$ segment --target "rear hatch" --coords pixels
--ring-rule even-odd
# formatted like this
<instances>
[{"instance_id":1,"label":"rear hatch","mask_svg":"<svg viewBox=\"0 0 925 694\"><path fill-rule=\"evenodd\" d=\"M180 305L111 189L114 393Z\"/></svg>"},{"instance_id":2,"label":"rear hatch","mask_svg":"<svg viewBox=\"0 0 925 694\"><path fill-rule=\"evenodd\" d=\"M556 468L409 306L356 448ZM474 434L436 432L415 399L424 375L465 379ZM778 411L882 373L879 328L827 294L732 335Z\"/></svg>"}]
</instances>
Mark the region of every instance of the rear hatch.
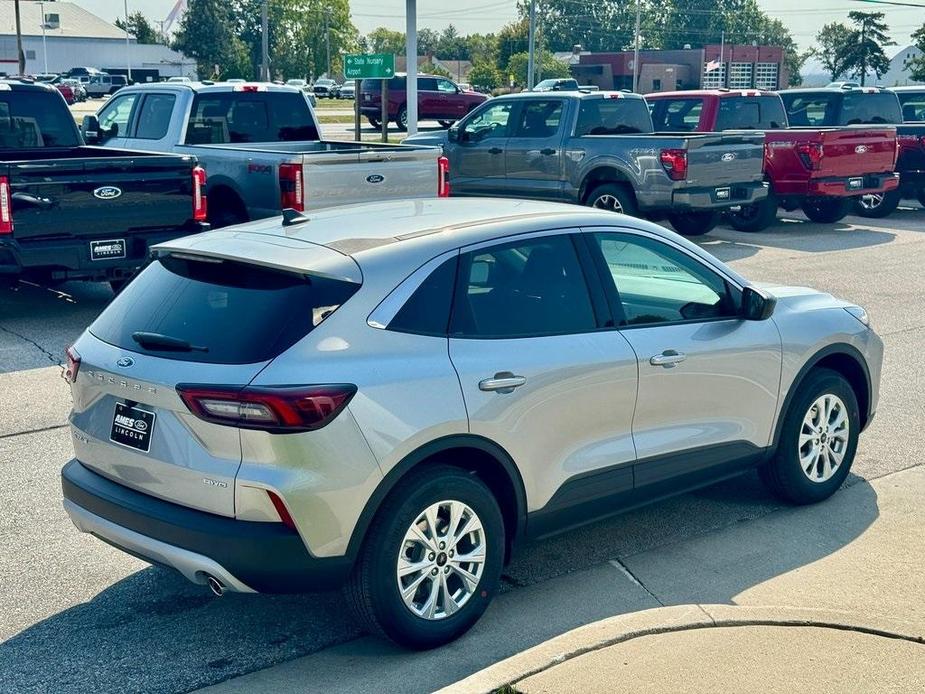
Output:
<instances>
[{"instance_id":1,"label":"rear hatch","mask_svg":"<svg viewBox=\"0 0 925 694\"><path fill-rule=\"evenodd\" d=\"M87 147L81 147L64 151L48 150L30 153L26 160L8 162L7 169L11 185L15 237L19 239L42 237L123 238L135 232L182 227L193 218L193 186L192 171L195 161L192 157L123 152Z\"/></svg>"},{"instance_id":2,"label":"rear hatch","mask_svg":"<svg viewBox=\"0 0 925 694\"><path fill-rule=\"evenodd\" d=\"M751 131L746 132L732 131L687 136L688 166L687 182L691 185L712 187L726 184L749 183L763 180L763 153L764 133Z\"/></svg>"},{"instance_id":3,"label":"rear hatch","mask_svg":"<svg viewBox=\"0 0 925 694\"><path fill-rule=\"evenodd\" d=\"M234 481L241 462L240 429L195 417L178 393L177 386L194 384L206 390L220 386L243 389L275 357L300 340L358 289L357 269L351 258L314 244L276 237L214 232L177 241L173 251L166 249L123 290L74 346L81 360L72 389L74 405L71 418L76 456L85 466L123 485L178 504L230 517L235 515ZM285 257L297 271L279 269ZM319 267L318 276L306 265Z\"/></svg>"}]
</instances>

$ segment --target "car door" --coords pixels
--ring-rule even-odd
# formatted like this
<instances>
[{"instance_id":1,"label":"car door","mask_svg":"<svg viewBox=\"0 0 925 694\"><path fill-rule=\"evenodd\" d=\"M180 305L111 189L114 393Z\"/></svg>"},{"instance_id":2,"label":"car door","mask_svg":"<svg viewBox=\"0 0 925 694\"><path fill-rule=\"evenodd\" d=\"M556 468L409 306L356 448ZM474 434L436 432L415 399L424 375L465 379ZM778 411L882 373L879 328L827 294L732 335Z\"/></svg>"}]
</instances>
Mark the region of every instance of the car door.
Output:
<instances>
[{"instance_id":1,"label":"car door","mask_svg":"<svg viewBox=\"0 0 925 694\"><path fill-rule=\"evenodd\" d=\"M527 100L522 104L506 145L505 159L506 191L510 195L522 197L556 199L561 197L563 188L562 155L563 130L565 123L566 100L559 98Z\"/></svg>"},{"instance_id":2,"label":"car door","mask_svg":"<svg viewBox=\"0 0 925 694\"><path fill-rule=\"evenodd\" d=\"M456 141L448 143L447 152L450 163L450 174L453 193L467 195L504 195L506 191L504 152L512 117L517 107L515 100L501 100L494 102L487 102L485 106L475 111L450 132L456 132Z\"/></svg>"},{"instance_id":3,"label":"car door","mask_svg":"<svg viewBox=\"0 0 925 694\"><path fill-rule=\"evenodd\" d=\"M141 94L133 93L114 96L99 112L97 117L100 125L98 144L117 148L124 147L132 115Z\"/></svg>"},{"instance_id":4,"label":"car door","mask_svg":"<svg viewBox=\"0 0 925 694\"><path fill-rule=\"evenodd\" d=\"M124 146L132 149L158 151L167 151L170 147L167 136L171 125L171 119L177 96L173 93L147 92L136 107L131 130L128 137L124 139Z\"/></svg>"},{"instance_id":5,"label":"car door","mask_svg":"<svg viewBox=\"0 0 925 694\"><path fill-rule=\"evenodd\" d=\"M437 79L429 77L418 77L418 86L419 120L432 120L440 117L442 109L441 102L442 95L437 89Z\"/></svg>"},{"instance_id":6,"label":"car door","mask_svg":"<svg viewBox=\"0 0 925 694\"><path fill-rule=\"evenodd\" d=\"M592 506L611 510L613 497L632 489L632 464L635 459L631 429L637 377L636 356L620 332L607 328L601 285L588 285L575 238L564 231L552 231L461 250L449 339L449 355L459 376L472 434L485 437L504 448L521 470L530 511L535 513L532 534L543 534L543 529L567 524L568 513L585 504L584 519L595 516Z\"/></svg>"},{"instance_id":7,"label":"car door","mask_svg":"<svg viewBox=\"0 0 925 694\"><path fill-rule=\"evenodd\" d=\"M639 487L715 467L734 466L757 459L769 444L779 390L782 351L780 335L773 320L750 321L740 317L741 292L731 279L699 257L696 251L644 233L600 230L586 236L599 265L600 272L611 298L620 331L638 356L639 386L632 430L638 460L635 484Z\"/></svg>"}]
</instances>

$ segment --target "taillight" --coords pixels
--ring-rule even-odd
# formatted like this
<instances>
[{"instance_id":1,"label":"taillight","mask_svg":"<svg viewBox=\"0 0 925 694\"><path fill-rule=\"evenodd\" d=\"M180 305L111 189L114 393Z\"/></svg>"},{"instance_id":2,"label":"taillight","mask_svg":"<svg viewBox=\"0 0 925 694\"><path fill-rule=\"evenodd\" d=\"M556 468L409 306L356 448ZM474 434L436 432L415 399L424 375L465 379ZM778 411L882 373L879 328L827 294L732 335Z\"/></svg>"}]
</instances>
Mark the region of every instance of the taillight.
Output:
<instances>
[{"instance_id":1,"label":"taillight","mask_svg":"<svg viewBox=\"0 0 925 694\"><path fill-rule=\"evenodd\" d=\"M438 165L438 185L437 196L443 198L450 196L449 169L449 159L445 156L440 156L437 161Z\"/></svg>"},{"instance_id":2,"label":"taillight","mask_svg":"<svg viewBox=\"0 0 925 694\"><path fill-rule=\"evenodd\" d=\"M304 211L304 192L302 166L299 164L281 164L279 167L279 180L281 195L281 209L285 209L290 208L299 211Z\"/></svg>"},{"instance_id":3,"label":"taillight","mask_svg":"<svg viewBox=\"0 0 925 694\"><path fill-rule=\"evenodd\" d=\"M267 388L234 386L178 385L177 392L192 413L205 421L248 429L266 430L275 433L288 433L320 429L332 421L346 406L356 392L356 386L348 384L274 387Z\"/></svg>"},{"instance_id":4,"label":"taillight","mask_svg":"<svg viewBox=\"0 0 925 694\"><path fill-rule=\"evenodd\" d=\"M10 185L8 177L2 176L0 179L0 234L11 234L13 231L12 204Z\"/></svg>"},{"instance_id":5,"label":"taillight","mask_svg":"<svg viewBox=\"0 0 925 694\"><path fill-rule=\"evenodd\" d=\"M275 493L269 490L266 490L269 497L282 523L283 523L291 529L296 531L296 525L288 509L282 499Z\"/></svg>"},{"instance_id":6,"label":"taillight","mask_svg":"<svg viewBox=\"0 0 925 694\"><path fill-rule=\"evenodd\" d=\"M662 149L659 156L661 163L668 175L673 180L685 180L687 176L688 166L687 154L686 150L680 149Z\"/></svg>"},{"instance_id":7,"label":"taillight","mask_svg":"<svg viewBox=\"0 0 925 694\"><path fill-rule=\"evenodd\" d=\"M821 163L823 156L823 145L820 143L809 143L806 142L797 144L796 149L798 155L805 168L812 170L819 170L821 167Z\"/></svg>"},{"instance_id":8,"label":"taillight","mask_svg":"<svg viewBox=\"0 0 925 694\"><path fill-rule=\"evenodd\" d=\"M73 346L71 346L66 349L66 368L63 374L64 379L69 383L75 383L81 362L81 358L79 354Z\"/></svg>"},{"instance_id":9,"label":"taillight","mask_svg":"<svg viewBox=\"0 0 925 694\"><path fill-rule=\"evenodd\" d=\"M206 180L206 172L202 167L197 166L192 169L193 189L193 221L205 221L207 218L207 200L204 191Z\"/></svg>"}]
</instances>

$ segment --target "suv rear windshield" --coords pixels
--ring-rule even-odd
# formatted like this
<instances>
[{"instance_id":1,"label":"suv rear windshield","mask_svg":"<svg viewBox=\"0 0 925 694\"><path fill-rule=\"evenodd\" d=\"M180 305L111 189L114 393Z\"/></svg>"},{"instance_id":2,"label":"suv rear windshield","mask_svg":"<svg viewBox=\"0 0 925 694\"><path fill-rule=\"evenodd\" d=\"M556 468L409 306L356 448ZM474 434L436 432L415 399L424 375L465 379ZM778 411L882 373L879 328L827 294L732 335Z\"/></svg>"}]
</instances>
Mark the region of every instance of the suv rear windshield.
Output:
<instances>
[{"instance_id":1,"label":"suv rear windshield","mask_svg":"<svg viewBox=\"0 0 925 694\"><path fill-rule=\"evenodd\" d=\"M195 98L190 115L185 144L267 143L271 142L314 141L319 139L318 131L305 98L301 92L213 92L198 94Z\"/></svg>"},{"instance_id":2,"label":"suv rear windshield","mask_svg":"<svg viewBox=\"0 0 925 694\"><path fill-rule=\"evenodd\" d=\"M791 126L829 126L875 124L895 124L902 123L902 113L899 101L894 93L885 91L871 92L854 90L843 93L825 93L795 94L781 93Z\"/></svg>"},{"instance_id":3,"label":"suv rear windshield","mask_svg":"<svg viewBox=\"0 0 925 694\"><path fill-rule=\"evenodd\" d=\"M582 99L575 131L575 136L596 135L610 135L653 132L652 122L645 100L636 98L590 98Z\"/></svg>"},{"instance_id":4,"label":"suv rear windshield","mask_svg":"<svg viewBox=\"0 0 925 694\"><path fill-rule=\"evenodd\" d=\"M0 92L0 149L28 149L48 147L75 147L81 145L73 119L58 93L33 90L14 90Z\"/></svg>"},{"instance_id":5,"label":"suv rear windshield","mask_svg":"<svg viewBox=\"0 0 925 694\"><path fill-rule=\"evenodd\" d=\"M226 261L206 262L165 256L149 264L114 300L90 327L90 332L101 340L124 349L178 360L224 364L256 363L276 357L310 332L356 292L360 285L342 281L284 273L249 264ZM137 332L155 333L185 341L199 350L183 351L141 346L132 336Z\"/></svg>"},{"instance_id":6,"label":"suv rear windshield","mask_svg":"<svg viewBox=\"0 0 925 694\"><path fill-rule=\"evenodd\" d=\"M768 95L756 97L725 97L720 99L715 127L715 131L750 129L782 129L787 127L786 115L780 97Z\"/></svg>"}]
</instances>

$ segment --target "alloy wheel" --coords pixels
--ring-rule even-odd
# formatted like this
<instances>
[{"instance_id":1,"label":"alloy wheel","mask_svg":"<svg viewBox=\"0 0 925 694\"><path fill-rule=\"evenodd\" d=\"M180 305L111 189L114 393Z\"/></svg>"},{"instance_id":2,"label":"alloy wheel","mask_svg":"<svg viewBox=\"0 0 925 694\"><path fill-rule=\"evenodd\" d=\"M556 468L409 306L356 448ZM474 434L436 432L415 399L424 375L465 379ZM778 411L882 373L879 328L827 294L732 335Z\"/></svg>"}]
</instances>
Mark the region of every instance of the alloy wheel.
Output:
<instances>
[{"instance_id":1,"label":"alloy wheel","mask_svg":"<svg viewBox=\"0 0 925 694\"><path fill-rule=\"evenodd\" d=\"M808 479L815 483L826 482L834 475L844 460L849 441L849 420L846 406L842 400L834 394L826 393L815 400L805 415L798 440L798 454L801 468Z\"/></svg>"},{"instance_id":2,"label":"alloy wheel","mask_svg":"<svg viewBox=\"0 0 925 694\"><path fill-rule=\"evenodd\" d=\"M431 505L418 515L405 534L398 553L396 575L399 592L406 607L416 616L431 621L444 619L458 612L478 590L486 559L486 537L480 518L470 507L460 501L444 500Z\"/></svg>"},{"instance_id":3,"label":"alloy wheel","mask_svg":"<svg viewBox=\"0 0 925 694\"><path fill-rule=\"evenodd\" d=\"M619 213L623 213L624 209L620 201L616 196L609 194L603 194L595 199L592 207L599 209L603 209Z\"/></svg>"},{"instance_id":4,"label":"alloy wheel","mask_svg":"<svg viewBox=\"0 0 925 694\"><path fill-rule=\"evenodd\" d=\"M862 208L869 210L877 209L883 202L884 198L884 194L870 193L861 196L859 199L859 203Z\"/></svg>"}]
</instances>

